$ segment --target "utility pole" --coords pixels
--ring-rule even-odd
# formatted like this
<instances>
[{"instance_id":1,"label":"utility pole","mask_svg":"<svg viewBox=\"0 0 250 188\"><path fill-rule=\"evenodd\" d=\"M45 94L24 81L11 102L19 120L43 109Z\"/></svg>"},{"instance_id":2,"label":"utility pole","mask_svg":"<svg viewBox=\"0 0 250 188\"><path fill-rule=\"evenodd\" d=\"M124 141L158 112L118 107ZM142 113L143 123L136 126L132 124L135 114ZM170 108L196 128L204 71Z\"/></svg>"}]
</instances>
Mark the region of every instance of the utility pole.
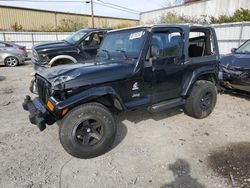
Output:
<instances>
[{"instance_id":1,"label":"utility pole","mask_svg":"<svg viewBox=\"0 0 250 188\"><path fill-rule=\"evenodd\" d=\"M92 24L92 28L96 27L95 26L94 21L94 13L93 0L89 0L91 1L85 1L85 3L89 4L90 2L91 6L91 16Z\"/></svg>"},{"instance_id":2,"label":"utility pole","mask_svg":"<svg viewBox=\"0 0 250 188\"><path fill-rule=\"evenodd\" d=\"M92 28L94 28L95 27L94 22L94 11L93 4L93 0L91 0L91 12L92 24Z\"/></svg>"}]
</instances>

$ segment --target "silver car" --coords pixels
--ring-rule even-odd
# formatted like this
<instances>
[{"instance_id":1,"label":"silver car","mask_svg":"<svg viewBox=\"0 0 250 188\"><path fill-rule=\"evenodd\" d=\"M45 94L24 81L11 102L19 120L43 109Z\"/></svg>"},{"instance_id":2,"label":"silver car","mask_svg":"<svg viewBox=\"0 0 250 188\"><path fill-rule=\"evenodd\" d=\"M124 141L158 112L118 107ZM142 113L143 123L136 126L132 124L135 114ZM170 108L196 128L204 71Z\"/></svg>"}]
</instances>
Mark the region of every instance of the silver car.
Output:
<instances>
[{"instance_id":1,"label":"silver car","mask_svg":"<svg viewBox=\"0 0 250 188\"><path fill-rule=\"evenodd\" d=\"M17 44L0 41L0 64L1 64L12 67L16 66L24 62L27 57L27 53L26 48L25 46L17 45Z\"/></svg>"}]
</instances>

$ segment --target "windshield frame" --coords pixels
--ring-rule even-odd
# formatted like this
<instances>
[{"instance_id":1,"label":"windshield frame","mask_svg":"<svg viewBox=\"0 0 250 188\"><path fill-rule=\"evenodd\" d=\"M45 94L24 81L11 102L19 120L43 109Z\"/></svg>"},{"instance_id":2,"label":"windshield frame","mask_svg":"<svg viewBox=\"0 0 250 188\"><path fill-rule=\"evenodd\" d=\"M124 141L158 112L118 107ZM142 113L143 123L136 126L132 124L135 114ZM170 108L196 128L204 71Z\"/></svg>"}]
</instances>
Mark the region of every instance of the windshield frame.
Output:
<instances>
[{"instance_id":1,"label":"windshield frame","mask_svg":"<svg viewBox=\"0 0 250 188\"><path fill-rule=\"evenodd\" d=\"M244 48L246 46L250 46L250 40L248 40L245 42L237 49L235 51L236 54L250 54L250 50L249 52L245 52L241 51L241 48Z\"/></svg>"},{"instance_id":2,"label":"windshield frame","mask_svg":"<svg viewBox=\"0 0 250 188\"><path fill-rule=\"evenodd\" d=\"M89 34L90 32L82 30L80 30L76 32L69 36L64 39L64 41L65 41L72 45L77 45L78 44L88 36L89 36ZM78 34L80 33L85 33L79 40L72 42L74 40L70 40L68 39L72 38Z\"/></svg>"},{"instance_id":3,"label":"windshield frame","mask_svg":"<svg viewBox=\"0 0 250 188\"><path fill-rule=\"evenodd\" d=\"M139 59L144 48L145 44L146 40L147 41L149 34L149 32L147 28L133 28L129 29L117 30L109 32L108 32L104 38L99 49L99 52L103 51L107 51L111 59L118 56L124 59L124 55L125 57L126 55L127 59ZM135 33L141 32L141 31L146 33L143 34L144 39L142 39L142 42L140 47L136 53L124 51L119 49L114 51L109 51L105 48L103 48L103 44L104 45L106 40L110 40L106 38L108 38L111 35L116 34L120 34L128 32Z\"/></svg>"}]
</instances>

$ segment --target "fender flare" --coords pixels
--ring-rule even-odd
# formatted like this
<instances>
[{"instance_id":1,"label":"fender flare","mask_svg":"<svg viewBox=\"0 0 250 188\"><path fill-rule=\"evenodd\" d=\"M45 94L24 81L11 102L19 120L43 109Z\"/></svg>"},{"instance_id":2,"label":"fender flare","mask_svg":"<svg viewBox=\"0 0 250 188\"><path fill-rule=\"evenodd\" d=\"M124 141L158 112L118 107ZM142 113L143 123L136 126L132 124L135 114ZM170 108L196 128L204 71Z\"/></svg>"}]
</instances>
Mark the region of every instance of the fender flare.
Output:
<instances>
[{"instance_id":1,"label":"fender flare","mask_svg":"<svg viewBox=\"0 0 250 188\"><path fill-rule=\"evenodd\" d=\"M56 108L60 111L66 108L72 108L79 105L90 101L96 99L105 95L109 95L112 96L113 102L114 103L113 105L120 111L125 110L126 108L122 101L120 97L112 87L106 86L102 86L104 87L92 88L76 94L66 99L62 102L57 104Z\"/></svg>"},{"instance_id":2,"label":"fender flare","mask_svg":"<svg viewBox=\"0 0 250 188\"><path fill-rule=\"evenodd\" d=\"M215 82L218 83L218 72L214 71L214 69L212 69L209 67L203 67L203 68L193 71L190 75L186 80L183 86L181 96L187 96L194 83L195 83L200 76L205 75L213 75L215 79Z\"/></svg>"},{"instance_id":3,"label":"fender flare","mask_svg":"<svg viewBox=\"0 0 250 188\"><path fill-rule=\"evenodd\" d=\"M54 57L50 60L49 65L52 66L54 62L60 59L68 59L72 61L74 63L78 62L77 61L74 57L67 55L59 55Z\"/></svg>"}]
</instances>

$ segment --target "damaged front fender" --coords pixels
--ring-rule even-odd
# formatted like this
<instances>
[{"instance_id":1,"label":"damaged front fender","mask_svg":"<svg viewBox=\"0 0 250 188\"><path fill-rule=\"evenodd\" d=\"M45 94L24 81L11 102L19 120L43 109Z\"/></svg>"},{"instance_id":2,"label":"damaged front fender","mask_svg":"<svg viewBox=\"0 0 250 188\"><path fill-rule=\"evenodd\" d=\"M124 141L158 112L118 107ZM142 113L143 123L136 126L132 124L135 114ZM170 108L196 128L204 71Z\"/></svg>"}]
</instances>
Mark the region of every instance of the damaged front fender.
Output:
<instances>
[{"instance_id":1,"label":"damaged front fender","mask_svg":"<svg viewBox=\"0 0 250 188\"><path fill-rule=\"evenodd\" d=\"M126 108L122 101L120 97L112 87L107 86L103 86L103 87L92 88L76 94L66 99L62 102L58 103L56 108L60 111L66 108L72 109L74 107L87 102L92 101L100 97L108 95L112 96L113 101L113 105L120 111L125 110Z\"/></svg>"}]
</instances>

